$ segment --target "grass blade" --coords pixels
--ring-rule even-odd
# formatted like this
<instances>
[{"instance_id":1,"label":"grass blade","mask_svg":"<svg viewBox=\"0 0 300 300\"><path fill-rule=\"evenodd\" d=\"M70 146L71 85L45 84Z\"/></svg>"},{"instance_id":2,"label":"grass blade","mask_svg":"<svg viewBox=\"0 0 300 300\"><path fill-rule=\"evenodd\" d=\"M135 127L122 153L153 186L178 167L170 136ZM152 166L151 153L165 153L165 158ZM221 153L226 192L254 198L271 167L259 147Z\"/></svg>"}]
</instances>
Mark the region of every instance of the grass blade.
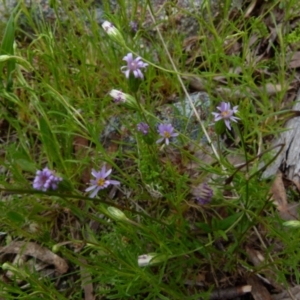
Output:
<instances>
[{"instance_id":1,"label":"grass blade","mask_svg":"<svg viewBox=\"0 0 300 300\"><path fill-rule=\"evenodd\" d=\"M12 13L8 21L6 26L4 36L1 45L0 55L14 55L14 45L15 33L14 14ZM0 62L0 72L1 76L0 85L1 88L4 88L3 77L4 77L3 70L6 64L7 69L6 76L6 90L11 92L13 84L12 75L12 74L15 69L16 63L14 59L3 62Z\"/></svg>"}]
</instances>

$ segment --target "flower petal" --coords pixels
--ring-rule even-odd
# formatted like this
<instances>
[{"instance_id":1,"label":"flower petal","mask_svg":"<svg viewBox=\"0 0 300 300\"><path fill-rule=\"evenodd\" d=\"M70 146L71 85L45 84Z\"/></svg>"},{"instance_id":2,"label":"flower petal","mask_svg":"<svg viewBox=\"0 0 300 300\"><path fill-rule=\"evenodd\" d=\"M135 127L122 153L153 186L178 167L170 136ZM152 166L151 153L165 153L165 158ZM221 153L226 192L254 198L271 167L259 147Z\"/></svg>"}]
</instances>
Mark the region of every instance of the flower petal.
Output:
<instances>
[{"instance_id":1,"label":"flower petal","mask_svg":"<svg viewBox=\"0 0 300 300\"><path fill-rule=\"evenodd\" d=\"M156 141L157 144L161 143L164 139L165 138L161 138Z\"/></svg>"},{"instance_id":2,"label":"flower petal","mask_svg":"<svg viewBox=\"0 0 300 300\"><path fill-rule=\"evenodd\" d=\"M227 119L223 120L225 121L225 124L228 129L231 130L231 128L230 121Z\"/></svg>"},{"instance_id":3,"label":"flower petal","mask_svg":"<svg viewBox=\"0 0 300 300\"><path fill-rule=\"evenodd\" d=\"M93 185L85 189L85 192L89 192L97 188L99 186L95 185Z\"/></svg>"},{"instance_id":4,"label":"flower petal","mask_svg":"<svg viewBox=\"0 0 300 300\"><path fill-rule=\"evenodd\" d=\"M124 72L127 79L128 79L130 75L130 70L128 69Z\"/></svg>"},{"instance_id":5,"label":"flower petal","mask_svg":"<svg viewBox=\"0 0 300 300\"><path fill-rule=\"evenodd\" d=\"M98 173L100 173L95 170L93 168L91 174L95 177L97 178L98 177Z\"/></svg>"},{"instance_id":6,"label":"flower petal","mask_svg":"<svg viewBox=\"0 0 300 300\"><path fill-rule=\"evenodd\" d=\"M127 55L123 57L123 60L127 62L127 63L131 63L133 59L133 54L132 53L128 53Z\"/></svg>"},{"instance_id":7,"label":"flower petal","mask_svg":"<svg viewBox=\"0 0 300 300\"><path fill-rule=\"evenodd\" d=\"M111 174L112 170L111 168L110 170L108 170L105 174L104 178L105 178Z\"/></svg>"},{"instance_id":8,"label":"flower petal","mask_svg":"<svg viewBox=\"0 0 300 300\"><path fill-rule=\"evenodd\" d=\"M90 198L94 198L98 193L100 189L98 186L90 195Z\"/></svg>"},{"instance_id":9,"label":"flower petal","mask_svg":"<svg viewBox=\"0 0 300 300\"><path fill-rule=\"evenodd\" d=\"M120 182L116 180L109 180L110 184L115 185L120 185Z\"/></svg>"}]
</instances>

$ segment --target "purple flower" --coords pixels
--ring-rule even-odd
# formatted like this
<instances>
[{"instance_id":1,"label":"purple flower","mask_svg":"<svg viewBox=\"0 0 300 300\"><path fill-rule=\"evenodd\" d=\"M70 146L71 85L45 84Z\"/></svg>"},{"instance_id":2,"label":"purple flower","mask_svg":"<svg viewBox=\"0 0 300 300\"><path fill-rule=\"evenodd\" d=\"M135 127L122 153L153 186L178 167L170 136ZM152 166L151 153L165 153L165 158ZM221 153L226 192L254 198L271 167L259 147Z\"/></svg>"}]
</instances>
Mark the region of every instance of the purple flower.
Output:
<instances>
[{"instance_id":1,"label":"purple flower","mask_svg":"<svg viewBox=\"0 0 300 300\"><path fill-rule=\"evenodd\" d=\"M85 190L87 192L93 191L90 195L91 198L94 198L97 194L99 191L99 190L107 188L110 185L119 185L120 183L119 181L106 179L111 173L112 171L112 169L106 171L106 166L104 165L101 170L102 171L98 172L93 169L91 173L95 178L90 181L91 184L92 185Z\"/></svg>"},{"instance_id":2,"label":"purple flower","mask_svg":"<svg viewBox=\"0 0 300 300\"><path fill-rule=\"evenodd\" d=\"M127 62L127 66L125 66L121 67L122 72L125 74L126 78L129 78L130 74L130 72L132 72L135 78L139 78L143 79L144 77L143 73L141 72L141 68L145 68L149 65L146 63L142 62L142 58L140 57L135 58L137 59L133 59L133 54L131 53L129 53L122 59Z\"/></svg>"},{"instance_id":3,"label":"purple flower","mask_svg":"<svg viewBox=\"0 0 300 300\"><path fill-rule=\"evenodd\" d=\"M165 140L166 145L169 145L169 140L171 137L175 137L179 135L179 133L175 133L173 132L174 130L173 126L170 124L160 124L158 127L158 132L162 138L158 139L156 143L159 143Z\"/></svg>"},{"instance_id":4,"label":"purple flower","mask_svg":"<svg viewBox=\"0 0 300 300\"><path fill-rule=\"evenodd\" d=\"M135 33L138 31L138 23L135 21L130 21L129 25L132 31Z\"/></svg>"},{"instance_id":5,"label":"purple flower","mask_svg":"<svg viewBox=\"0 0 300 300\"><path fill-rule=\"evenodd\" d=\"M46 167L42 170L38 170L36 173L36 176L33 182L33 188L37 190L46 191L49 189L56 190L59 182L63 179L59 177L54 175L55 174L54 171L50 170Z\"/></svg>"},{"instance_id":6,"label":"purple flower","mask_svg":"<svg viewBox=\"0 0 300 300\"><path fill-rule=\"evenodd\" d=\"M201 184L195 188L194 189L192 193L196 198L197 202L201 205L204 205L210 203L212 199L213 195L213 191L206 182Z\"/></svg>"},{"instance_id":7,"label":"purple flower","mask_svg":"<svg viewBox=\"0 0 300 300\"><path fill-rule=\"evenodd\" d=\"M145 135L147 135L149 130L149 125L147 123L141 122L138 124L137 125L137 130Z\"/></svg>"},{"instance_id":8,"label":"purple flower","mask_svg":"<svg viewBox=\"0 0 300 300\"><path fill-rule=\"evenodd\" d=\"M217 108L220 112L221 113L215 112L211 113L213 114L215 118L214 121L216 122L222 119L224 120L226 126L230 131L231 129L230 121L236 122L240 119L232 115L238 112L237 108L239 107L235 105L231 111L230 103L222 102L221 102L220 106L217 107Z\"/></svg>"}]
</instances>

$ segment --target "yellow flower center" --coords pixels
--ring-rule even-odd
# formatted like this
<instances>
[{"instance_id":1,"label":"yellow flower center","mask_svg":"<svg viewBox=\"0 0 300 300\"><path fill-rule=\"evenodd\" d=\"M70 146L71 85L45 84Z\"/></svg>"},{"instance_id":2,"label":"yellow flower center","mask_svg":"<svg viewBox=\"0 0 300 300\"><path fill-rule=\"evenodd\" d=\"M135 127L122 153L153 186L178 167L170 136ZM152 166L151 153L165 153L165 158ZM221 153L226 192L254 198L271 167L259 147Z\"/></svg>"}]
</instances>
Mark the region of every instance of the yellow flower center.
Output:
<instances>
[{"instance_id":1,"label":"yellow flower center","mask_svg":"<svg viewBox=\"0 0 300 300\"><path fill-rule=\"evenodd\" d=\"M164 131L164 137L166 138L170 138L171 135L170 134L168 131Z\"/></svg>"},{"instance_id":2,"label":"yellow flower center","mask_svg":"<svg viewBox=\"0 0 300 300\"><path fill-rule=\"evenodd\" d=\"M99 186L103 186L105 182L105 179L104 178L100 178L97 182L98 187Z\"/></svg>"},{"instance_id":3,"label":"yellow flower center","mask_svg":"<svg viewBox=\"0 0 300 300\"><path fill-rule=\"evenodd\" d=\"M225 111L221 112L222 117L225 118L229 116L230 114L230 112L228 111Z\"/></svg>"}]
</instances>

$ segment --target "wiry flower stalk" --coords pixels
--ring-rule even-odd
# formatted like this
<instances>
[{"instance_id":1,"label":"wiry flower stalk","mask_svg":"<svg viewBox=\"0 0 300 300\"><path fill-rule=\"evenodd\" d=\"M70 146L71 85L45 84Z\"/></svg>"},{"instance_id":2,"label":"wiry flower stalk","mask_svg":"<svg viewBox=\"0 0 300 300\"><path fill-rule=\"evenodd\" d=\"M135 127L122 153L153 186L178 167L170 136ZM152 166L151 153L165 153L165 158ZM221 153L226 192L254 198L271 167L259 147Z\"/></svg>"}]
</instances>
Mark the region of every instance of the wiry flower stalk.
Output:
<instances>
[{"instance_id":1,"label":"wiry flower stalk","mask_svg":"<svg viewBox=\"0 0 300 300\"><path fill-rule=\"evenodd\" d=\"M193 103L191 98L188 93L186 88L181 78L174 62L170 54L166 45L159 29L157 25L156 30L163 45L165 50L174 70L182 88L192 108L195 115L212 150L216 158L220 164L223 171L227 171L225 167L222 163L220 159L220 157L216 149L213 144L211 139L198 113ZM263 240L256 227L254 226L254 230L263 247L263 248L267 249L266 245ZM154 25L155 23L156 25L156 21L150 8L149 7L149 3L147 9L152 19ZM250 221L252 221L252 217L247 213L246 214L247 216ZM274 261L270 254L269 256L270 260ZM241 203L242 207L244 207L243 203Z\"/></svg>"},{"instance_id":2,"label":"wiry flower stalk","mask_svg":"<svg viewBox=\"0 0 300 300\"><path fill-rule=\"evenodd\" d=\"M211 139L201 119L199 114L196 109L190 96L180 76L177 68L171 56L167 46L164 40L158 27L156 27L156 30L162 43L166 53L169 59L178 79L183 90L191 106L195 116L200 125L203 132L216 158L219 162L224 170L225 170L225 168L221 162L220 157L216 149L213 144ZM156 22L151 10L148 4L148 11L152 19L154 25Z\"/></svg>"}]
</instances>

